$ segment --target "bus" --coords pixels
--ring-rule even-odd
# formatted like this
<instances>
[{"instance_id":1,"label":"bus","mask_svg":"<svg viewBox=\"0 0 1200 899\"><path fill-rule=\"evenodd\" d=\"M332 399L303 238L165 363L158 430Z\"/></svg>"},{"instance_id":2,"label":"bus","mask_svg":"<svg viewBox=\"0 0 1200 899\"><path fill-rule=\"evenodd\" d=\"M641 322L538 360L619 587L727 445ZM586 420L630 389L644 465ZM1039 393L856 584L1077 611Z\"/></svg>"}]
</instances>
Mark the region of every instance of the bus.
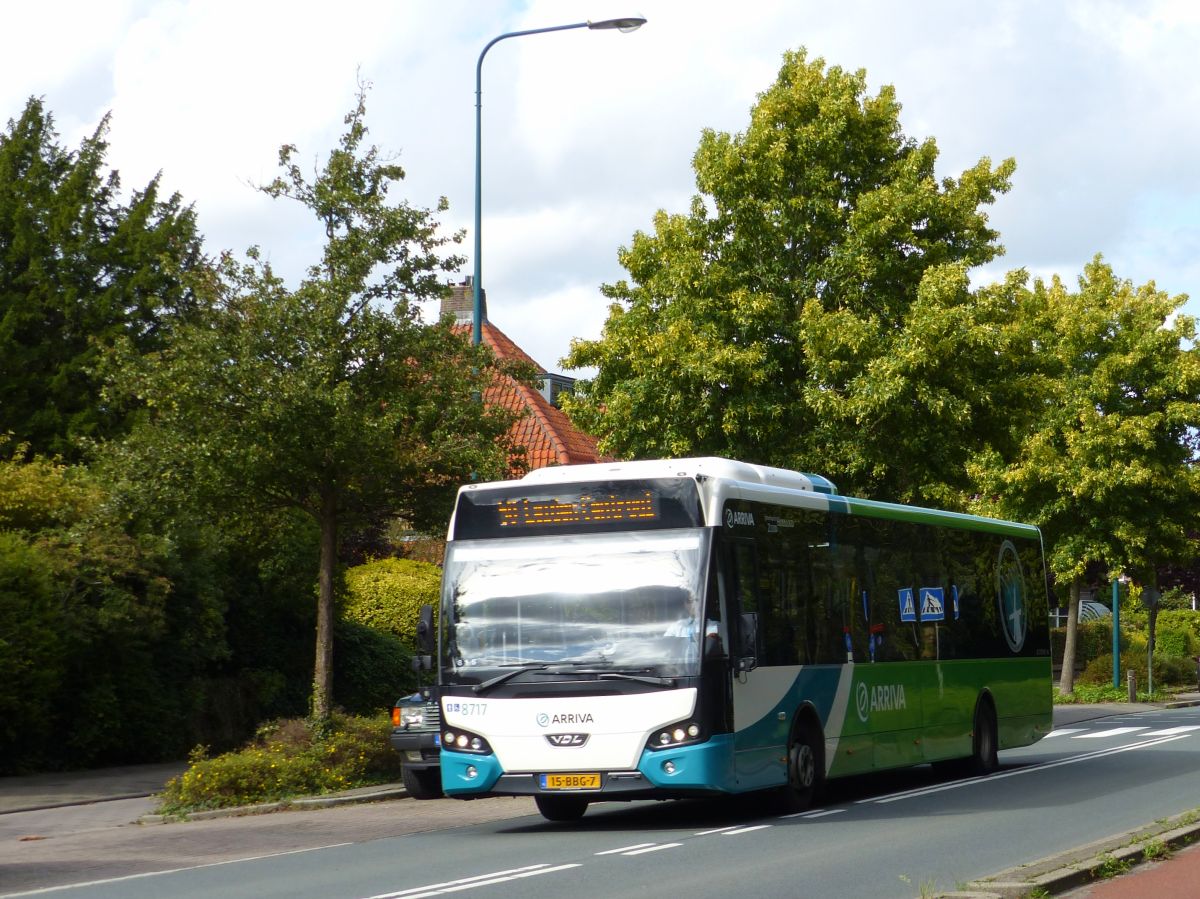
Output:
<instances>
[{"instance_id":1,"label":"bus","mask_svg":"<svg viewBox=\"0 0 1200 899\"><path fill-rule=\"evenodd\" d=\"M440 715L440 787L448 797L532 796L542 816L554 821L574 821L594 802L727 795L766 790L788 810L808 809L827 779L928 763L958 774L987 774L998 767L997 751L1032 744L1052 728L1051 666L1046 575L1039 530L1026 524L840 496L831 481L817 476L717 457L544 467L512 481L462 486L449 527L435 647L430 624L428 651L437 655L437 683L428 694Z\"/></svg>"}]
</instances>

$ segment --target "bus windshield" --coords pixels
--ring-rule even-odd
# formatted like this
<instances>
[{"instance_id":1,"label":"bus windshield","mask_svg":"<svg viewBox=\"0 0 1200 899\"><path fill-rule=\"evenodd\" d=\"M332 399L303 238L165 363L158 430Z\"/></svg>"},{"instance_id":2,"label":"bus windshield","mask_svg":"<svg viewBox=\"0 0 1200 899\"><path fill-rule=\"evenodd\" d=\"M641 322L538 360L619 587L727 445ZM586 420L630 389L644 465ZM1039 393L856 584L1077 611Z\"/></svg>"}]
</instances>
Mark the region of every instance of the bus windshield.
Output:
<instances>
[{"instance_id":1,"label":"bus windshield","mask_svg":"<svg viewBox=\"0 0 1200 899\"><path fill-rule=\"evenodd\" d=\"M666 677L698 674L701 612L710 538L705 529L686 529L487 540L450 541L446 551L443 607L443 666L450 678L471 681L494 675L495 670L530 665L558 671L647 673Z\"/></svg>"}]
</instances>

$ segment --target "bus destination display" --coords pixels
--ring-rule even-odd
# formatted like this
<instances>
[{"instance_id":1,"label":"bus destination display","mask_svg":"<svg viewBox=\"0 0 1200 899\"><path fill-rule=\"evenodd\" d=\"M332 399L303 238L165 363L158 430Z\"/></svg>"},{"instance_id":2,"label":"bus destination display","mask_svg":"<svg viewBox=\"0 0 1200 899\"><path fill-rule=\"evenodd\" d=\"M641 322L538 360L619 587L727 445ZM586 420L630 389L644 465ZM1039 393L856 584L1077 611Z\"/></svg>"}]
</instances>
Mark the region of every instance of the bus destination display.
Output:
<instances>
[{"instance_id":1,"label":"bus destination display","mask_svg":"<svg viewBox=\"0 0 1200 899\"><path fill-rule=\"evenodd\" d=\"M549 485L490 485L478 490L464 489L459 495L454 521L453 539L482 539L500 537L523 537L698 527L704 524L696 482L687 478L657 478L642 480L619 480L577 484Z\"/></svg>"},{"instance_id":2,"label":"bus destination display","mask_svg":"<svg viewBox=\"0 0 1200 899\"><path fill-rule=\"evenodd\" d=\"M544 499L519 498L500 502L497 507L498 523L501 528L521 528L551 526L569 526L588 523L614 523L619 522L644 523L658 520L657 498L650 489L628 496L607 495L583 495L572 501L564 502L554 498Z\"/></svg>"}]
</instances>

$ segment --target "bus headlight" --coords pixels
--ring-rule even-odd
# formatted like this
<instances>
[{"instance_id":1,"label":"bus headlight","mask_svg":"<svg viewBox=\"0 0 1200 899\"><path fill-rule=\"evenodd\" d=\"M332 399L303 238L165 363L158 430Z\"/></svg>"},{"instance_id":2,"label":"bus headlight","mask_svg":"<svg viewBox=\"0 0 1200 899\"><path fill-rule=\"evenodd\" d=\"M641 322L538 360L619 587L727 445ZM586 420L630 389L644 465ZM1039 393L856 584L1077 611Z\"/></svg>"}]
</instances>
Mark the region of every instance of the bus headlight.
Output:
<instances>
[{"instance_id":1,"label":"bus headlight","mask_svg":"<svg viewBox=\"0 0 1200 899\"><path fill-rule=\"evenodd\" d=\"M444 749L450 749L455 751L480 754L488 754L493 752L485 738L467 731L446 729L442 734L442 745Z\"/></svg>"},{"instance_id":2,"label":"bus headlight","mask_svg":"<svg viewBox=\"0 0 1200 899\"><path fill-rule=\"evenodd\" d=\"M684 721L669 726L652 734L647 747L653 749L666 749L701 742L703 738L703 729L696 721Z\"/></svg>"}]
</instances>

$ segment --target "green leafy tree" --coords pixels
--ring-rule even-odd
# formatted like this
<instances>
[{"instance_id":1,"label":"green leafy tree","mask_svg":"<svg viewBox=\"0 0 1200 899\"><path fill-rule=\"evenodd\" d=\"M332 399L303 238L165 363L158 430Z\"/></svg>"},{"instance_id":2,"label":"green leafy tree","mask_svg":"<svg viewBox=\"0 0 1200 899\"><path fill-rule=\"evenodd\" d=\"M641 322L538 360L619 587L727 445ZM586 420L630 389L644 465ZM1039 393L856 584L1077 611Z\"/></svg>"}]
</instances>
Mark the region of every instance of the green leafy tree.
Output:
<instances>
[{"instance_id":1,"label":"green leafy tree","mask_svg":"<svg viewBox=\"0 0 1200 899\"><path fill-rule=\"evenodd\" d=\"M1193 319L1178 312L1186 298L1158 291L1152 283L1137 287L1116 277L1098 255L1085 269L1075 293L1055 277L1049 285L1036 280L1023 301L1028 353L1039 376L1026 385L1035 402L1035 418L1018 422L1016 452L1007 459L995 452L982 456L972 467L986 498L982 510L1039 524L1043 528L1049 566L1058 582L1070 586L1069 612L1060 691L1072 692L1080 589L1089 563L1101 563L1114 575L1125 571L1150 588L1156 587L1155 571L1164 564L1186 562L1193 554L1200 498L1188 443L1189 433L1200 420L1200 357L1192 346L1196 333Z\"/></svg>"},{"instance_id":2,"label":"green leafy tree","mask_svg":"<svg viewBox=\"0 0 1200 899\"><path fill-rule=\"evenodd\" d=\"M0 139L0 433L11 433L33 453L79 458L78 438L106 438L124 432L129 409L100 403L101 380L93 368L103 348L124 337L141 353L161 347L175 320L186 315L195 301L189 276L206 266L192 208L183 206L178 194L162 200L157 177L122 204L118 173L104 171L108 116L74 153L59 145L52 118L39 99L30 98L19 120L10 120Z\"/></svg>"},{"instance_id":3,"label":"green leafy tree","mask_svg":"<svg viewBox=\"0 0 1200 899\"><path fill-rule=\"evenodd\" d=\"M990 326L975 319L964 271L1003 252L980 207L1007 190L1014 163L981 161L957 178L935 178L937 147L931 138L920 143L902 134L894 89L868 96L865 75L808 60L803 50L786 54L776 82L758 98L745 133L704 132L693 161L698 191L687 214L656 213L653 233L638 232L618 257L631 278L603 287L614 303L600 340L573 342L566 366L597 368L596 378L581 381L567 409L577 422L600 437L604 451L627 457L717 453L759 462L823 470L853 492L902 498L922 497L932 483L963 480L964 460L929 451L939 423L967 420L985 390L955 385L955 354L971 337L958 329ZM880 416L905 424L900 454L876 424ZM969 356L973 363L985 358L987 337ZM930 367L941 368L936 384L926 378ZM986 366L973 376L993 378ZM922 428L925 411L935 416Z\"/></svg>"},{"instance_id":4,"label":"green leafy tree","mask_svg":"<svg viewBox=\"0 0 1200 899\"><path fill-rule=\"evenodd\" d=\"M90 470L37 457L25 462L25 447L9 448L0 445L0 568L0 772L178 758L200 735L195 725L207 669L226 652L219 601L199 586L197 576L182 577L180 545L146 534L130 534L109 493Z\"/></svg>"},{"instance_id":5,"label":"green leafy tree","mask_svg":"<svg viewBox=\"0 0 1200 899\"><path fill-rule=\"evenodd\" d=\"M422 324L415 302L440 294L439 273L455 268L461 260L438 255L444 246L460 238L441 236L433 211L387 201L389 187L405 176L401 166L380 160L376 147L365 147L365 96L361 91L356 106L346 117L347 131L310 183L295 162L296 147L284 146L279 153L283 175L263 188L270 196L295 198L314 214L327 234L322 259L292 291L252 251L249 265L225 259L212 312L202 323L181 327L163 352L115 366L118 395L135 397L147 406L146 419L123 448L125 469L147 470L146 483L228 509L293 508L309 516L319 529L318 595L312 713L326 719L332 707L334 584L340 541L349 531L398 513L418 525L445 525L456 485L473 476L498 477L504 470L509 413L476 401L498 369L487 347L473 347L446 322Z\"/></svg>"}]
</instances>

